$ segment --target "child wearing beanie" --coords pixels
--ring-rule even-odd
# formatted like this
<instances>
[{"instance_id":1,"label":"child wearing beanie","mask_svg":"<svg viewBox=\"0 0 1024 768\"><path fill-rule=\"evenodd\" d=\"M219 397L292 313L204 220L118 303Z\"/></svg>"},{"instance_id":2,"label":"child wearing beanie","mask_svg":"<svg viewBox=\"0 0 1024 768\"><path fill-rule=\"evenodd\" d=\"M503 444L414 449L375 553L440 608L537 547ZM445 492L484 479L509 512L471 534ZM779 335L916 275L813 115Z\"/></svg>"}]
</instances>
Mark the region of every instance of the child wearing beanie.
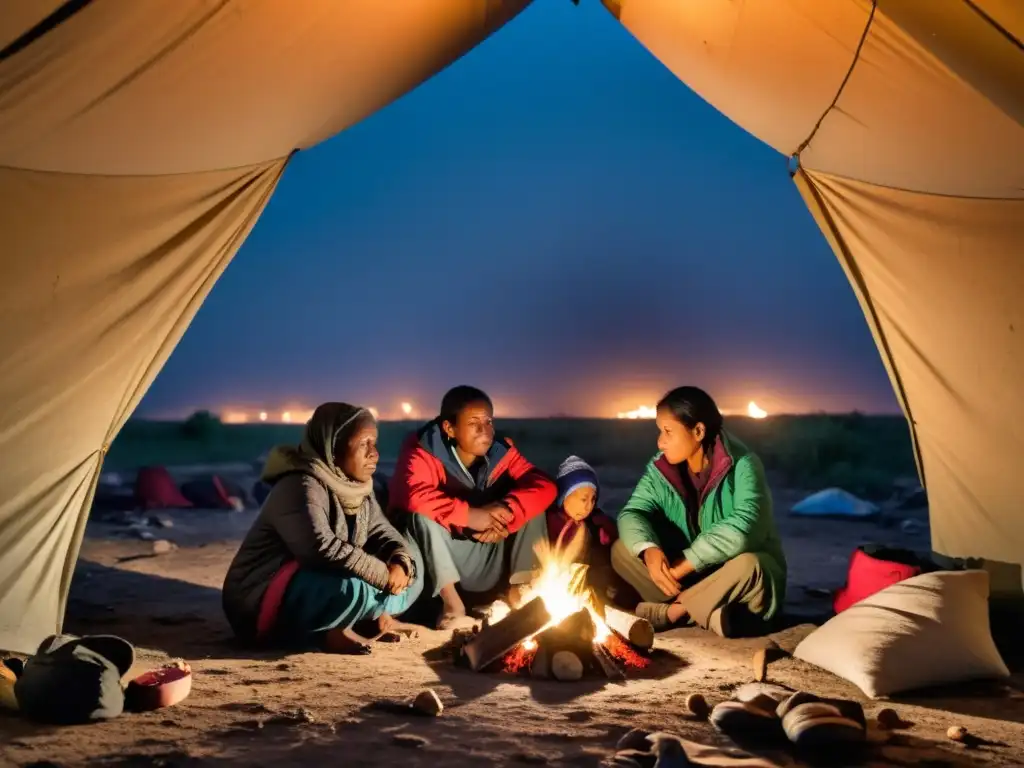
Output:
<instances>
[{"instance_id":1,"label":"child wearing beanie","mask_svg":"<svg viewBox=\"0 0 1024 768\"><path fill-rule=\"evenodd\" d=\"M560 540L567 545L582 530L586 531L587 544L583 554L590 565L602 565L610 560L610 548L617 537L617 524L596 507L599 489L597 474L591 466L574 454L563 461L559 468L556 479L558 494L555 504L547 511L548 534L552 545Z\"/></svg>"}]
</instances>

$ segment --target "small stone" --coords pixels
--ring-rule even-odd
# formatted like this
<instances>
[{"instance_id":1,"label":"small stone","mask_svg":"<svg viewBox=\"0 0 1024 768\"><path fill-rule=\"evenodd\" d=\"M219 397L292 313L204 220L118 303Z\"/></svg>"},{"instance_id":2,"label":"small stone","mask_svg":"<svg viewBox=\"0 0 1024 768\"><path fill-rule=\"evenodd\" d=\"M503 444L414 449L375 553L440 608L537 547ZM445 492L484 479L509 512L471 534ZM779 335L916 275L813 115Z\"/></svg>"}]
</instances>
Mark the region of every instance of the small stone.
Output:
<instances>
[{"instance_id":1,"label":"small stone","mask_svg":"<svg viewBox=\"0 0 1024 768\"><path fill-rule=\"evenodd\" d=\"M429 740L424 737L414 734L398 733L392 736L392 742L399 746L417 749L422 748L430 744Z\"/></svg>"},{"instance_id":2,"label":"small stone","mask_svg":"<svg viewBox=\"0 0 1024 768\"><path fill-rule=\"evenodd\" d=\"M953 741L960 742L965 742L970 734L964 726L951 726L946 733L947 738Z\"/></svg>"},{"instance_id":3,"label":"small stone","mask_svg":"<svg viewBox=\"0 0 1024 768\"><path fill-rule=\"evenodd\" d=\"M413 708L420 713L430 716L437 717L443 712L444 708L443 704L436 692L432 689L425 689L416 696L413 702Z\"/></svg>"},{"instance_id":4,"label":"small stone","mask_svg":"<svg viewBox=\"0 0 1024 768\"><path fill-rule=\"evenodd\" d=\"M152 552L157 555L169 553L177 549L176 545L169 541L164 539L154 540L152 544Z\"/></svg>"},{"instance_id":5,"label":"small stone","mask_svg":"<svg viewBox=\"0 0 1024 768\"><path fill-rule=\"evenodd\" d=\"M629 750L650 751L651 745L648 739L650 732L646 730L638 728L633 728L621 737L616 746L617 750Z\"/></svg>"},{"instance_id":6,"label":"small stone","mask_svg":"<svg viewBox=\"0 0 1024 768\"><path fill-rule=\"evenodd\" d=\"M686 700L686 708L692 715L701 720L706 720L710 713L711 709L705 697L699 693L693 693L688 696Z\"/></svg>"},{"instance_id":7,"label":"small stone","mask_svg":"<svg viewBox=\"0 0 1024 768\"><path fill-rule=\"evenodd\" d=\"M879 726L886 730L893 730L901 728L904 725L902 719L896 710L891 708L882 708L876 715L876 720Z\"/></svg>"},{"instance_id":8,"label":"small stone","mask_svg":"<svg viewBox=\"0 0 1024 768\"><path fill-rule=\"evenodd\" d=\"M576 681L581 679L583 674L583 666L581 661L577 655L569 651L559 651L553 655L551 662L552 675L558 680L563 681Z\"/></svg>"}]
</instances>

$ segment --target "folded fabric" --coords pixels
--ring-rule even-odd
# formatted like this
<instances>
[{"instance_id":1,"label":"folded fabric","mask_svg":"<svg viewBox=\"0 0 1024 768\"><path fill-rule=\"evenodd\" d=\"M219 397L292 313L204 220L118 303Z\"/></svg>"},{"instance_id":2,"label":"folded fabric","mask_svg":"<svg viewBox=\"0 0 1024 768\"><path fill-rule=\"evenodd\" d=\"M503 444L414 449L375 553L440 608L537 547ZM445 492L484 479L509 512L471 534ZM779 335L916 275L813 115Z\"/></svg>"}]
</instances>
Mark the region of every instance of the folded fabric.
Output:
<instances>
[{"instance_id":1,"label":"folded fabric","mask_svg":"<svg viewBox=\"0 0 1024 768\"><path fill-rule=\"evenodd\" d=\"M870 546L856 548L852 556L848 569L846 584L836 592L833 603L834 612L838 614L856 603L873 595L891 585L918 575L925 570L915 554L906 550L892 549Z\"/></svg>"},{"instance_id":2,"label":"folded fabric","mask_svg":"<svg viewBox=\"0 0 1024 768\"><path fill-rule=\"evenodd\" d=\"M66 635L54 635L45 639L40 645L35 656L28 660L15 685L15 694L21 711L30 719L53 724L78 724L117 717L124 710L124 692L121 680L134 663L135 653L131 644L119 637L108 635L77 637Z\"/></svg>"}]
</instances>

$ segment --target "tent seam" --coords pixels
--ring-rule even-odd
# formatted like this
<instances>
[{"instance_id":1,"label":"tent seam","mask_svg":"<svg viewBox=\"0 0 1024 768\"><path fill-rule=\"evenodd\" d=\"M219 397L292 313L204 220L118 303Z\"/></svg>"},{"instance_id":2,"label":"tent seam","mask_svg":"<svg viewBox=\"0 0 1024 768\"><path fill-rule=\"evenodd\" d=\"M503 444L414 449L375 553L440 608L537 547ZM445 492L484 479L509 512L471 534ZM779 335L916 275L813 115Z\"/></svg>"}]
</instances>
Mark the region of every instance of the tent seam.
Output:
<instances>
[{"instance_id":1,"label":"tent seam","mask_svg":"<svg viewBox=\"0 0 1024 768\"><path fill-rule=\"evenodd\" d=\"M990 15L976 5L973 0L962 0L974 13L980 17L990 25L1010 42L1023 51L1024 51L1024 42L1019 39Z\"/></svg>"},{"instance_id":2,"label":"tent seam","mask_svg":"<svg viewBox=\"0 0 1024 768\"><path fill-rule=\"evenodd\" d=\"M298 148L294 148L284 155L250 163L226 167L197 169L167 173L145 173L133 174L95 173L41 169L24 166L9 165L0 163L0 171L6 171L75 177L118 179L142 179L165 178L177 176L194 176L202 174L210 174L259 168L282 162L289 163L293 156L302 150Z\"/></svg>"},{"instance_id":3,"label":"tent seam","mask_svg":"<svg viewBox=\"0 0 1024 768\"><path fill-rule=\"evenodd\" d=\"M832 101L818 119L807 138L801 143L793 154L797 159L816 135L828 114L836 107L841 96L856 67L873 22L877 8L877 0L872 0L872 6L865 26L849 67Z\"/></svg>"},{"instance_id":4,"label":"tent seam","mask_svg":"<svg viewBox=\"0 0 1024 768\"><path fill-rule=\"evenodd\" d=\"M826 236L835 242L837 255L841 260L868 316L866 319L877 335L878 345L888 362L888 366L892 373L892 383L902 407L909 426L916 464L922 487L927 488L923 458L917 431L917 426L902 379L886 335L882 327L878 314L862 273L849 251L817 187L805 171L801 168L799 175L814 201L822 220L829 230Z\"/></svg>"},{"instance_id":5,"label":"tent seam","mask_svg":"<svg viewBox=\"0 0 1024 768\"><path fill-rule=\"evenodd\" d=\"M865 179L833 173L824 170L812 168L805 169L830 178L861 184L866 184L882 189L911 194L923 195L936 198L947 198L953 200L963 200L997 202L1013 202L1024 203L1024 194L1020 197L977 196L938 192L916 189L885 184ZM791 178L803 166L789 170Z\"/></svg>"}]
</instances>

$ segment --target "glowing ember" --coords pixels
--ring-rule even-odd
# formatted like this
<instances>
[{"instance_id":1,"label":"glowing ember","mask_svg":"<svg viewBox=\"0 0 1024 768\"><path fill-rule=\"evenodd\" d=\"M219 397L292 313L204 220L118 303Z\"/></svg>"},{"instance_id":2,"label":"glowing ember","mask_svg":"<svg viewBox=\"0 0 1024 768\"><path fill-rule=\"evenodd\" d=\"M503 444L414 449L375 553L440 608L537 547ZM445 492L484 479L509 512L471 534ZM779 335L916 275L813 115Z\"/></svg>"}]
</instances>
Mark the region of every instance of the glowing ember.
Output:
<instances>
[{"instance_id":1,"label":"glowing ember","mask_svg":"<svg viewBox=\"0 0 1024 768\"><path fill-rule=\"evenodd\" d=\"M642 669L646 667L650 664L650 658L637 653L630 645L615 634L611 633L604 642L604 646L613 657L627 667L638 669Z\"/></svg>"}]
</instances>

